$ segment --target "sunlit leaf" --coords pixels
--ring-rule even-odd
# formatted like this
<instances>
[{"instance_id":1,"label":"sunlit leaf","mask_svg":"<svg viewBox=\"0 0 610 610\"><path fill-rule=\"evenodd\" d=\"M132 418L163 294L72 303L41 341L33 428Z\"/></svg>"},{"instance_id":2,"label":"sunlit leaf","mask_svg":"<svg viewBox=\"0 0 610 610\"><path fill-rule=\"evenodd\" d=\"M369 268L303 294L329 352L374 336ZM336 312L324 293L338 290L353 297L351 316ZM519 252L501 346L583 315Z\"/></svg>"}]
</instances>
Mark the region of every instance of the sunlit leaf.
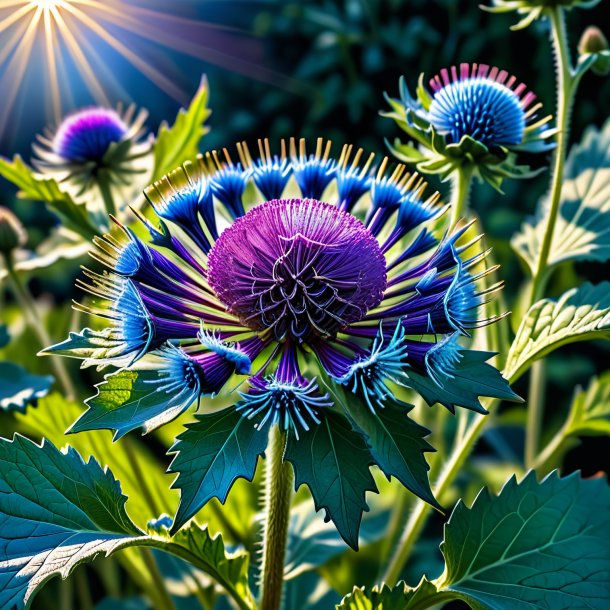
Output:
<instances>
[{"instance_id":1,"label":"sunlit leaf","mask_svg":"<svg viewBox=\"0 0 610 610\"><path fill-rule=\"evenodd\" d=\"M604 262L610 259L610 119L600 131L592 127L587 130L581 142L573 147L565 165L558 215L550 248L547 268L569 260L590 260L598 262ZM540 203L537 217L526 222L519 233L513 239L513 246L517 252L525 261L534 274L543 238L548 210L548 195Z\"/></svg>"},{"instance_id":2,"label":"sunlit leaf","mask_svg":"<svg viewBox=\"0 0 610 610\"><path fill-rule=\"evenodd\" d=\"M570 414L567 422L566 431L568 435L594 436L599 435L610 435L610 370L597 378L593 378L587 390L579 390L575 395L570 410Z\"/></svg>"},{"instance_id":3,"label":"sunlit leaf","mask_svg":"<svg viewBox=\"0 0 610 610\"><path fill-rule=\"evenodd\" d=\"M358 537L363 511L368 510L365 497L367 491L378 491L368 467L373 464L373 459L368 449L364 438L354 432L345 418L337 413L328 411L325 415L320 424L312 426L309 431L301 431L298 441L292 434L288 438L284 459L294 466L296 487L304 484L308 486L314 499L316 510L326 508L326 518L332 520L344 540L354 549L358 549Z\"/></svg>"},{"instance_id":4,"label":"sunlit leaf","mask_svg":"<svg viewBox=\"0 0 610 610\"><path fill-rule=\"evenodd\" d=\"M92 224L85 206L75 202L70 194L62 190L57 181L51 178L42 177L37 174L24 163L20 156L16 155L13 161L0 157L0 174L19 188L19 197L45 202L60 218L64 226L89 240L100 231Z\"/></svg>"},{"instance_id":5,"label":"sunlit leaf","mask_svg":"<svg viewBox=\"0 0 610 610\"><path fill-rule=\"evenodd\" d=\"M53 376L43 375L35 375L31 374L19 365L9 362L0 362L0 409L7 411L17 410L24 411L27 405L44 396L48 393L54 381Z\"/></svg>"},{"instance_id":6,"label":"sunlit leaf","mask_svg":"<svg viewBox=\"0 0 610 610\"><path fill-rule=\"evenodd\" d=\"M498 496L491 496L486 490L482 491L470 508L459 502L445 528L445 537L441 547L446 563L446 571L436 584L442 592L454 593L476 610L528 610L532 608L583 608L602 610L610 607L610 546L607 541L610 524L610 488L605 478L582 480L576 473L562 479L555 472L538 484L532 471L520 484L512 477Z\"/></svg>"},{"instance_id":7,"label":"sunlit leaf","mask_svg":"<svg viewBox=\"0 0 610 610\"><path fill-rule=\"evenodd\" d=\"M199 151L199 144L202 138L210 129L203 124L211 113L207 105L209 94L207 79L203 77L200 85L188 108L180 110L173 125L169 127L165 121L160 127L154 147L154 168L151 182L158 180L170 171L175 169L188 160L195 158Z\"/></svg>"},{"instance_id":8,"label":"sunlit leaf","mask_svg":"<svg viewBox=\"0 0 610 610\"><path fill-rule=\"evenodd\" d=\"M586 283L563 294L558 300L550 299L543 299L534 304L526 314L520 325L508 355L505 371L506 377L513 380L520 376L533 361L542 357L561 346L569 343L591 339L610 338L610 282L603 282L596 285Z\"/></svg>"}]
</instances>

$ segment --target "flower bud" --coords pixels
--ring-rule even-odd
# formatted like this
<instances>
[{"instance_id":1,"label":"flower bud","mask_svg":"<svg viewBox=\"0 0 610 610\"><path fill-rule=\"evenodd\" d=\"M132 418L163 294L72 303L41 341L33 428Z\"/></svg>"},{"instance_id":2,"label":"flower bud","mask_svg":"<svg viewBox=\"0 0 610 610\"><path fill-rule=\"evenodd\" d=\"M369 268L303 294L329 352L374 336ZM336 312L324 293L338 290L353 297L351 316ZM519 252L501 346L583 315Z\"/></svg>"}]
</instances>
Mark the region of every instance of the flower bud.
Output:
<instances>
[{"instance_id":1,"label":"flower bud","mask_svg":"<svg viewBox=\"0 0 610 610\"><path fill-rule=\"evenodd\" d=\"M9 209L0 206L0 253L7 255L16 249L24 246L27 240L27 234L23 226L19 220Z\"/></svg>"},{"instance_id":2,"label":"flower bud","mask_svg":"<svg viewBox=\"0 0 610 610\"><path fill-rule=\"evenodd\" d=\"M599 28L595 26L590 26L583 32L578 45L578 51L581 56L585 55L594 54L598 56L591 69L594 73L602 76L610 73L610 48L607 39Z\"/></svg>"}]
</instances>

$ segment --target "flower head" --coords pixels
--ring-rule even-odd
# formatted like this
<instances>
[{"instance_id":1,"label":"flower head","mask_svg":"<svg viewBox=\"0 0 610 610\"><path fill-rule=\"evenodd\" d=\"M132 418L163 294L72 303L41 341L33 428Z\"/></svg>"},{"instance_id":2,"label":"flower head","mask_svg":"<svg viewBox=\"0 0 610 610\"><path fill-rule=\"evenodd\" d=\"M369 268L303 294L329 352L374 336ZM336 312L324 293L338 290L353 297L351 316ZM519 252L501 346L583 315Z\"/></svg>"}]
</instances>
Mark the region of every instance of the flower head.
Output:
<instances>
[{"instance_id":1,"label":"flower head","mask_svg":"<svg viewBox=\"0 0 610 610\"><path fill-rule=\"evenodd\" d=\"M130 387L120 405L104 403L103 385L77 426L109 427L125 432L138 426L148 430L173 418L204 396L219 396L224 410L201 414L175 444L179 486L202 476L202 471L184 473L194 462L180 453L207 446L197 435L213 434L214 443L228 435L217 450L235 449L235 456L213 461L210 469L224 463L239 469L210 477L182 506L176 528L212 495L223 499L236 476L251 477L257 455L264 450L270 426L279 426L286 438L286 457L300 473L320 443L332 442L331 452L350 446L366 457L357 467L367 471L359 480L366 489L374 489L367 466L375 462L434 504L431 492L412 479L412 471L393 471L375 445L382 439L367 428L375 418L392 417L397 435L404 426L422 451L427 451L426 431L407 418L408 407L395 400L391 384L424 387L426 400L462 405L459 396L448 403L442 385L459 373L473 379L462 404L472 409L472 394L513 396L499 373L479 384L476 367L461 372L459 361L448 367L432 353L448 337L463 335L492 320L481 320L476 311L485 302L476 271L486 253L470 254L477 243L461 243L466 226L442 237L433 228L444 209L438 205L438 193L426 198L424 181L399 166L387 174L387 159L375 168L372 156L361 164L362 153L346 146L338 158L332 158L330 146L320 140L313 155L292 139L289 147L282 143L280 155L272 155L267 142L261 145L261 157L253 160L245 144L238 147L239 163L213 153L186 164L145 191L159 218L159 227L141 217L151 239L141 240L132 230L120 227L125 237L106 236L98 241L97 259L109 269L103 274L88 272L89 283L83 285L96 299L82 308L110 320L109 329L85 331L48 350L84 359L83 365L118 368L104 383ZM334 519L341 510L316 487L316 475L303 478ZM326 465L338 468L353 456L343 454ZM353 546L358 542L339 519L338 527ZM137 418L119 419L137 403Z\"/></svg>"},{"instance_id":2,"label":"flower head","mask_svg":"<svg viewBox=\"0 0 610 610\"><path fill-rule=\"evenodd\" d=\"M411 97L403 81L401 81L401 100L388 99L393 109L387 116L394 119L418 144L420 148L395 142L393 149L398 157L409 162L415 162L422 171L441 174L444 178L461 166L472 166L482 177L498 188L504 177L523 177L531 174L526 167L516 165L516 152L545 152L555 145L547 140L556 132L548 127L550 117L537 117L542 105L535 102L535 95L505 71L482 64L462 64L442 71L429 81L430 90L420 81L415 99Z\"/></svg>"}]
</instances>

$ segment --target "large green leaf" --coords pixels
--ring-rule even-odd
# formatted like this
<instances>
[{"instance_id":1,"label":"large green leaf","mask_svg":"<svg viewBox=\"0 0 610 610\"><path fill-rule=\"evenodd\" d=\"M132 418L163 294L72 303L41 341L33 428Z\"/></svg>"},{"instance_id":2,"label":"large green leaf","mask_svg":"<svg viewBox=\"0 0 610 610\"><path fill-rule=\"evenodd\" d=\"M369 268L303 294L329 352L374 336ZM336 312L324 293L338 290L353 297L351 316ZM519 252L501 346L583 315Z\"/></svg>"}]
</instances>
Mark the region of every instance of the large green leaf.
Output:
<instances>
[{"instance_id":1,"label":"large green leaf","mask_svg":"<svg viewBox=\"0 0 610 610\"><path fill-rule=\"evenodd\" d=\"M129 546L151 546L178 556L207 573L223 586L242 610L253 609L252 596L248 587L248 557L245 553L227 554L221 536L212 537L207 530L193 524L171 539L164 531L155 531L153 535L146 535L133 525L125 510L126 497L122 493L118 482L109 470L103 470L93 458L86 463L72 447L62 453L47 440L39 445L17 434L12 441L0 438L0 570L0 608L28 608L36 591L49 579L57 575L64 578L78 565L102 553L106 555Z\"/></svg>"},{"instance_id":2,"label":"large green leaf","mask_svg":"<svg viewBox=\"0 0 610 610\"><path fill-rule=\"evenodd\" d=\"M548 258L548 267L570 260L592 260L598 262L604 262L610 259L610 120L607 120L601 131L591 127L586 131L581 143L573 147L567 160L565 167L559 209ZM534 274L545 230L548 204L548 196L541 201L537 217L526 222L519 233L513 239L513 246Z\"/></svg>"},{"instance_id":3,"label":"large green leaf","mask_svg":"<svg viewBox=\"0 0 610 610\"><path fill-rule=\"evenodd\" d=\"M505 376L513 381L523 373L532 361L542 357L561 346L569 343L591 339L610 338L610 282L603 282L597 285L586 283L563 294L558 300L550 299L543 299L534 304L529 310L522 321L508 355L505 370Z\"/></svg>"},{"instance_id":4,"label":"large green leaf","mask_svg":"<svg viewBox=\"0 0 610 610\"><path fill-rule=\"evenodd\" d=\"M173 485L181 491L180 505L174 521L174 531L180 528L201 508L211 499L215 497L224 502L230 489L236 480L241 477L251 481L254 476L258 458L266 449L268 437L267 427L259 430L255 426L256 422L243 417L235 408L230 407L218 412L195 416L197 421L187 426L187 430L181 434L172 449L177 454L171 464L171 471L179 473Z\"/></svg>"},{"instance_id":5,"label":"large green leaf","mask_svg":"<svg viewBox=\"0 0 610 610\"><path fill-rule=\"evenodd\" d=\"M66 437L65 432L82 412L82 406L75 402L69 401L56 392L38 400L37 408L29 411L26 415L17 415L19 430L30 436L40 439L44 437L60 448L69 444L85 458L92 456L103 466L108 467L121 482L122 489L128 497L127 508L131 517L139 527L144 528L151 517L162 513L173 514L178 504L178 495L176 491L169 489L173 477L166 472L166 464L161 462L137 437L123 439L118 443L113 443L111 432L104 430L82 432Z\"/></svg>"},{"instance_id":6,"label":"large green leaf","mask_svg":"<svg viewBox=\"0 0 610 610\"><path fill-rule=\"evenodd\" d=\"M292 434L288 438L284 458L294 466L296 487L305 484L310 488L317 511L325 507L327 518L333 521L343 539L354 549L358 549L358 537L363 511L368 510L365 498L366 491L378 491L369 469L374 462L363 437L352 430L347 420L341 415L331 411L327 411L320 424L313 426L307 431L301 432L298 441Z\"/></svg>"},{"instance_id":7,"label":"large green leaf","mask_svg":"<svg viewBox=\"0 0 610 610\"><path fill-rule=\"evenodd\" d=\"M16 410L24 411L27 405L39 398L45 396L49 391L54 381L53 376L43 375L35 375L31 374L19 365L9 362L0 362L0 409L8 411Z\"/></svg>"},{"instance_id":8,"label":"large green leaf","mask_svg":"<svg viewBox=\"0 0 610 610\"><path fill-rule=\"evenodd\" d=\"M441 547L446 563L446 571L436 584L442 592L452 592L465 601L475 610L528 610L535 608L569 609L576 608L604 610L610 607L610 546L607 541L610 528L610 489L605 478L582 480L576 473L562 479L554 472L538 484L533 471L519 484L513 477L496 497L483 490L470 508L459 502L445 528L445 537Z\"/></svg>"},{"instance_id":9,"label":"large green leaf","mask_svg":"<svg viewBox=\"0 0 610 610\"><path fill-rule=\"evenodd\" d=\"M104 381L97 385L97 395L87 400L88 410L80 416L71 428L71 432L104 429L115 430L115 440L135 429L142 428L147 432L174 419L189 407L196 398L196 393L169 393L165 391L159 391L159 385L151 383L159 379L159 370L123 370L106 376Z\"/></svg>"},{"instance_id":10,"label":"large green leaf","mask_svg":"<svg viewBox=\"0 0 610 610\"><path fill-rule=\"evenodd\" d=\"M169 172L177 168L186 161L195 158L199 151L199 144L202 138L210 129L203 124L211 113L207 105L209 94L207 79L203 77L200 85L188 108L180 110L173 125L169 127L165 122L161 124L154 147L154 168L151 182L158 180Z\"/></svg>"},{"instance_id":11,"label":"large green leaf","mask_svg":"<svg viewBox=\"0 0 610 610\"><path fill-rule=\"evenodd\" d=\"M27 166L19 155L15 155L13 161L0 157L0 174L19 188L19 197L45 202L60 218L64 226L89 240L99 232L97 228L91 221L85 205L76 203L70 194L61 189L57 181L53 179L40 176Z\"/></svg>"}]
</instances>

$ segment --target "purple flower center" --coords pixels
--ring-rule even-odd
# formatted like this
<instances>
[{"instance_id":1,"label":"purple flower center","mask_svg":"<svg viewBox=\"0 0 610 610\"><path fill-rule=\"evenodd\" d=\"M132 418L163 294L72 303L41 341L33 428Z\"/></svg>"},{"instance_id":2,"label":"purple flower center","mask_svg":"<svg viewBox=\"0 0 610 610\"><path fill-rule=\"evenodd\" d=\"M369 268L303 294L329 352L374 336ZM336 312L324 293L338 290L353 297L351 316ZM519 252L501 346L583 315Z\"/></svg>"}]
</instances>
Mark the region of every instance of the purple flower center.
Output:
<instances>
[{"instance_id":1,"label":"purple flower center","mask_svg":"<svg viewBox=\"0 0 610 610\"><path fill-rule=\"evenodd\" d=\"M362 319L367 311L381 302L386 285L386 269L385 260L375 237L357 218L333 205L311 199L270 200L252 209L221 234L209 254L208 267L208 283L230 311L249 327L258 331L272 329L278 341L289 337L303 342L313 335L333 336L342 328Z\"/></svg>"},{"instance_id":2,"label":"purple flower center","mask_svg":"<svg viewBox=\"0 0 610 610\"><path fill-rule=\"evenodd\" d=\"M76 113L66 118L61 125L54 139L53 144L54 151L59 155L72 162L94 161L101 161L111 144L119 141L126 135L128 128L119 116L114 110L94 107Z\"/></svg>"}]
</instances>

